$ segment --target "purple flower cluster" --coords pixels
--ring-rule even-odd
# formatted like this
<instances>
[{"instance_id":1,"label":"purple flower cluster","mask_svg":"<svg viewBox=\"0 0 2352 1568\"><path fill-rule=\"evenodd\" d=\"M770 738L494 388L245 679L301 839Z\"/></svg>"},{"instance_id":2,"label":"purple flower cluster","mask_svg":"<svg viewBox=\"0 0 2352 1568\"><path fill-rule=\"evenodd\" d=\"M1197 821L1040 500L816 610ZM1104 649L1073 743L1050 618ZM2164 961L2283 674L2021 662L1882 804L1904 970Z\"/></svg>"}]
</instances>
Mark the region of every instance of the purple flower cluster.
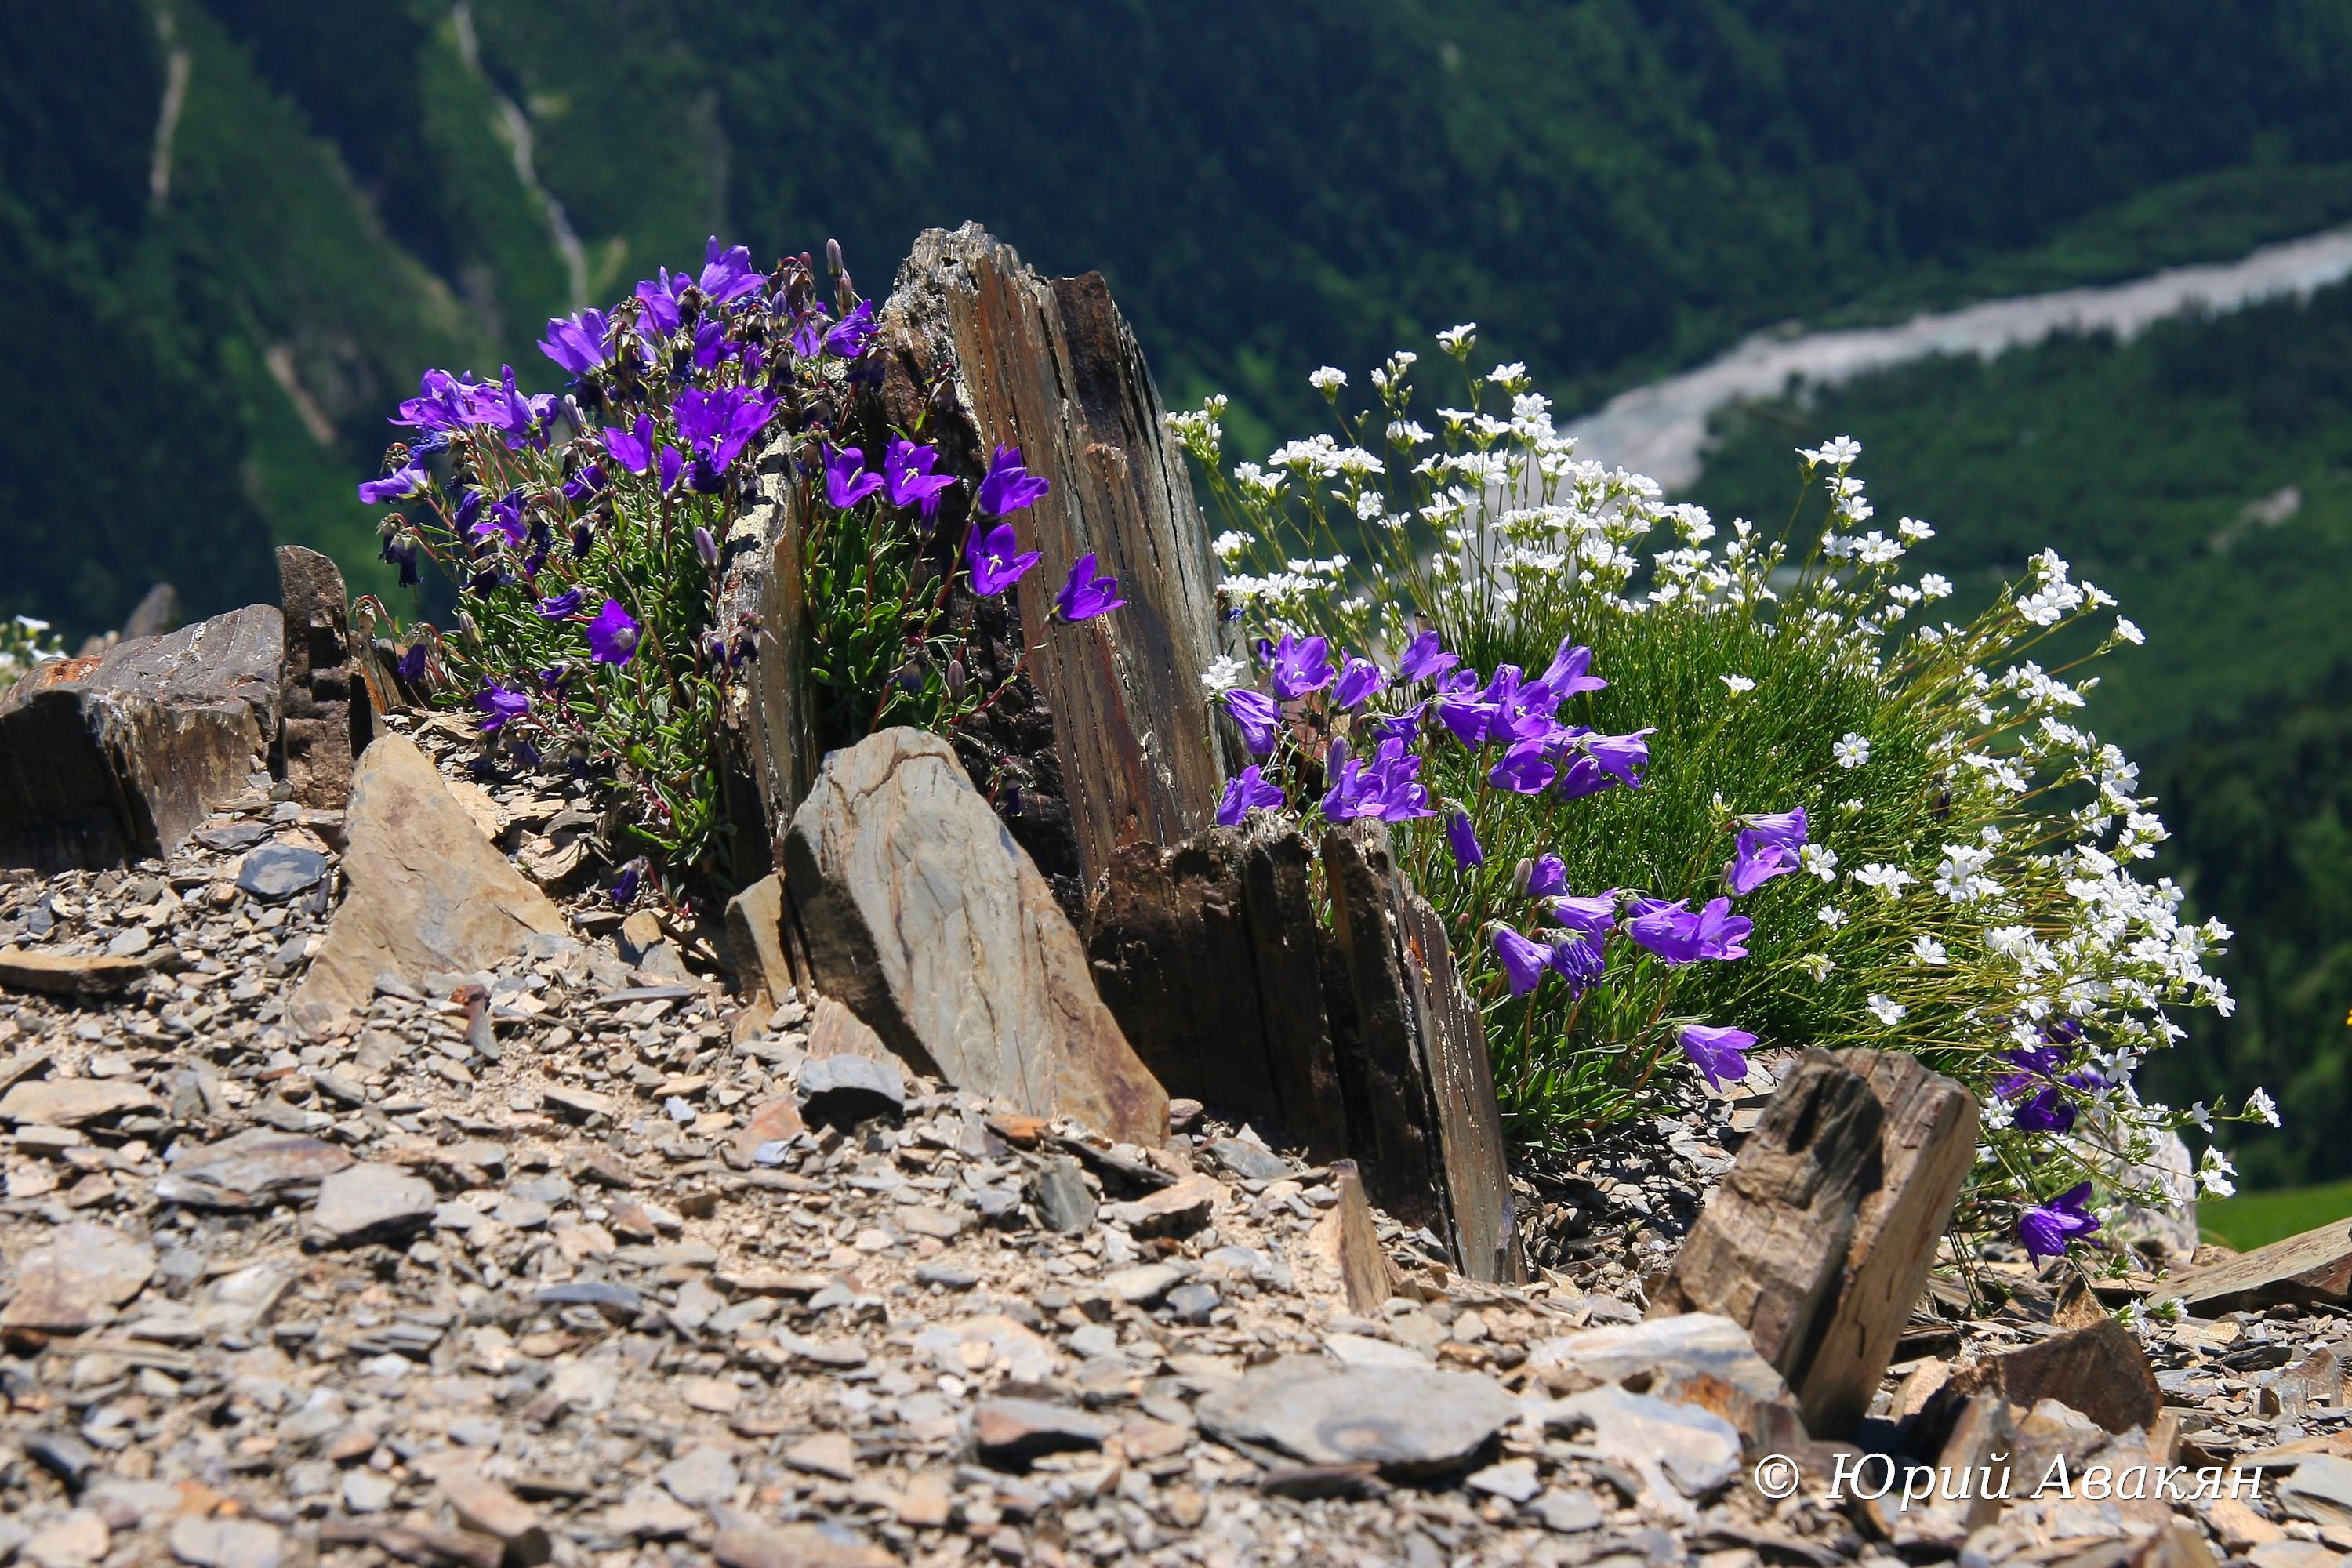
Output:
<instances>
[{"instance_id":1,"label":"purple flower cluster","mask_svg":"<svg viewBox=\"0 0 2352 1568\"><path fill-rule=\"evenodd\" d=\"M981 598L1006 594L1042 561L1019 518L1053 491L1011 444L991 449L983 471L960 479L941 448L915 432L874 429L874 400L856 392L881 381L880 323L829 247L830 289L810 257L787 258L769 272L713 237L698 268L657 270L616 304L550 320L538 347L571 381L562 394L525 394L509 365L494 381L431 369L392 418L405 437L356 493L368 506L401 507L381 521L381 554L412 587L428 558L460 586L464 637L415 636L401 664L423 679L428 647L443 650L434 671L468 693L493 749L532 757L548 742L580 766L614 764L615 786L635 795L638 826L668 859L695 856L671 837L688 784L616 765L662 724L653 714L718 699L761 641L756 619L725 609L719 588L730 527L752 495L751 453L775 442L794 455L803 496L871 523L849 531L862 568L876 547L905 558L895 584L913 583L943 511L965 520L958 577ZM940 626L949 600L940 594L903 616L905 655L885 649L879 668L948 668L955 701L969 679ZM1070 563L1053 613L1065 625L1094 620L1125 605L1117 578L1095 552ZM866 614L851 595L839 595L845 615Z\"/></svg>"},{"instance_id":2,"label":"purple flower cluster","mask_svg":"<svg viewBox=\"0 0 2352 1568\"><path fill-rule=\"evenodd\" d=\"M1227 786L1217 820L1238 826L1251 811L1281 806L1286 796L1263 773L1282 738L1286 710L1320 703L1326 711L1349 715L1352 732L1371 747L1367 758L1335 742L1325 750L1319 814L1332 823L1374 818L1393 823L1440 816L1419 777L1425 758L1415 747L1446 739L1474 754L1492 753L1484 782L1496 790L1572 801L1614 788L1643 788L1654 729L1612 734L1561 719L1562 708L1572 698L1606 689L1589 647L1563 639L1545 669L1531 678L1518 665L1500 664L1487 676L1465 667L1433 631L1417 635L1387 669L1371 658L1336 651L1325 637L1287 633L1255 647L1269 689L1227 688L1216 699L1255 761ZM1546 855L1520 863L1513 888L1560 929L1532 935L1499 921L1488 933L1501 977L1513 996L1528 997L1554 974L1573 999L1606 978L1612 938L1620 934L1668 967L1743 959L1753 922L1732 910L1732 900L1797 867L1808 824L1802 810L1745 819L1726 879L1728 891L1692 909L1690 898L1670 900L1614 889L1580 896L1571 891L1559 857ZM1681 1048L1700 1072L1717 1086L1742 1079L1753 1034L1694 1024L1680 1031ZM1450 801L1444 811L1445 841L1456 868L1468 875L1487 861L1472 811ZM1384 697L1391 712L1368 710Z\"/></svg>"}]
</instances>

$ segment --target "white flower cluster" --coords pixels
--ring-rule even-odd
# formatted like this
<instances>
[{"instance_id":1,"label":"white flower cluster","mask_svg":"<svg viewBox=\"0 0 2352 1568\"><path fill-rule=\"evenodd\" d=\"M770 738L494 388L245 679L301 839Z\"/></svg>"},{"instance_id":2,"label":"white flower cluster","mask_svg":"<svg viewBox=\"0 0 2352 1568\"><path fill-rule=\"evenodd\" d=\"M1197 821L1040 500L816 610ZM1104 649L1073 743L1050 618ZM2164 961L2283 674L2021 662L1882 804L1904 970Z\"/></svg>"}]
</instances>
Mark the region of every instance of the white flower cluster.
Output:
<instances>
[{"instance_id":1,"label":"white flower cluster","mask_svg":"<svg viewBox=\"0 0 2352 1568\"><path fill-rule=\"evenodd\" d=\"M21 615L0 623L0 689L4 689L36 665L64 657L64 648L50 634L50 622Z\"/></svg>"}]
</instances>

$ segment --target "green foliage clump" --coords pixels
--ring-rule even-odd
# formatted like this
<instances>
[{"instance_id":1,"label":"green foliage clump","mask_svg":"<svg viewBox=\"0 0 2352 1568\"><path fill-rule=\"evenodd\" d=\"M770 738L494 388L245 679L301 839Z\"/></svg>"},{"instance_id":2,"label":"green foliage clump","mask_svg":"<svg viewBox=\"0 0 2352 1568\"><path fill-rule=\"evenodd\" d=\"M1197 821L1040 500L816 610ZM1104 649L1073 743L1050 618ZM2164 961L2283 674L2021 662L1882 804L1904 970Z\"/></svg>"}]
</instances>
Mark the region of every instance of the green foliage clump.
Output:
<instances>
[{"instance_id":1,"label":"green foliage clump","mask_svg":"<svg viewBox=\"0 0 2352 1568\"><path fill-rule=\"evenodd\" d=\"M2172 1009L2229 1003L2204 962L2229 932L2180 919L2177 890L2136 873L2167 835L2126 757L2081 726L2090 681L2035 661L2063 637L2090 634L2092 658L2142 635L2052 551L1966 621L1935 619L1954 584L1932 572L1906 582L1898 563L1934 530L1910 518L1878 526L1845 438L1801 453L1808 487L1777 534L1663 500L1650 480L1578 459L1518 363L1470 373L1474 328L1439 334L1465 377L1454 405L1429 409L1412 390L1414 354L1398 353L1372 374L1372 405L1349 415L1341 372L1318 371L1337 429L1227 468L1216 403L1175 422L1235 527L1221 538L1228 598L1268 636L1323 636L1334 650L1395 653L1429 630L1465 662L1401 714L1409 689L1375 711L1318 693L1294 704L1292 781L1319 784L1387 736L1453 732L1423 747L1420 783L1462 806L1484 862L1433 823L1398 813L1409 862L1464 946L1494 944L1477 979L1502 1099L1521 1141L1551 1143L1636 1112L1681 1056L1713 1080L1711 1031L1732 1029L1767 1044L1901 1048L1958 1078L1979 1095L1990 1159L1964 1223L1978 1227L2089 1179L2117 1201L2172 1202L2145 1162L2187 1114L2139 1100L2133 1073L2179 1034ZM1717 962L1682 961L1643 931L1651 900L1696 908L1719 896L1753 927ZM1528 932L1558 952L1558 925L1586 929L1607 971L1531 980L1513 960ZM1510 693L1580 660L1607 688L1520 712ZM2216 1151L2204 1171L2209 1189L2227 1191L2231 1170ZM1361 538L1373 559L1360 569L1344 542ZM2259 1091L2239 1116L2273 1118Z\"/></svg>"}]
</instances>

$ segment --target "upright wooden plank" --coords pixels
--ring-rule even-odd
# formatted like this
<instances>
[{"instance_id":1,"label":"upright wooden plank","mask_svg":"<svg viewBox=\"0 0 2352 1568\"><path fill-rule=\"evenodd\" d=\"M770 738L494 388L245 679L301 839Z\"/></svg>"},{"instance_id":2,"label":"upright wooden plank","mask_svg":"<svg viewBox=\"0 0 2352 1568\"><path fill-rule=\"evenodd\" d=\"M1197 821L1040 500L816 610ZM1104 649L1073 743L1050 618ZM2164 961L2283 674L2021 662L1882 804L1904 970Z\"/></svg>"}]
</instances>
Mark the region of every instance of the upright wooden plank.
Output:
<instances>
[{"instance_id":1,"label":"upright wooden plank","mask_svg":"<svg viewBox=\"0 0 2352 1568\"><path fill-rule=\"evenodd\" d=\"M730 528L721 584L719 632L731 637L742 617L751 616L758 625L757 657L740 671L748 694L740 713L729 715L728 818L735 832L730 858L738 883L748 884L782 861L782 841L793 812L812 786L819 764L805 638L806 621L802 555L803 496L787 435L779 435L761 451L742 517Z\"/></svg>"},{"instance_id":2,"label":"upright wooden plank","mask_svg":"<svg viewBox=\"0 0 2352 1568\"><path fill-rule=\"evenodd\" d=\"M1023 265L1013 249L970 224L920 236L880 317L889 357L883 402L895 415L911 412L945 367L952 366L953 415L932 426L956 472L981 472L996 445L1018 446L1030 470L1052 480L1052 493L1012 520L1022 548L1043 551L1045 563L1012 594L1033 702L1013 704L971 731L969 742L1023 761L1019 797L996 799L1074 913L1120 844L1175 841L1212 822L1226 763L1205 720L1201 677L1218 652L1213 562L1182 457L1167 436L1163 407L1140 350L1098 275L1048 280ZM1069 563L1089 552L1120 582L1127 606L1073 626L1053 619L1054 595Z\"/></svg>"},{"instance_id":3,"label":"upright wooden plank","mask_svg":"<svg viewBox=\"0 0 2352 1568\"><path fill-rule=\"evenodd\" d=\"M1822 1438L1849 1436L1867 1413L1927 1280L1933 1258L1974 1157L1977 1103L1965 1089L1902 1053L1854 1050L1838 1053L1838 1060L1866 1082L1882 1108L1878 1185L1863 1196L1834 1302L1809 1364L1792 1380L1809 1431Z\"/></svg>"},{"instance_id":4,"label":"upright wooden plank","mask_svg":"<svg viewBox=\"0 0 2352 1568\"><path fill-rule=\"evenodd\" d=\"M1423 1026L1419 1033L1424 1072L1432 1091L1442 1160L1445 1167L1453 1230L1466 1276L1493 1282L1517 1281L1524 1274L1497 1100L1481 1019L1471 1003L1453 959L1441 918L1420 894L1406 888L1402 900L1403 935L1408 969L1417 980Z\"/></svg>"},{"instance_id":5,"label":"upright wooden plank","mask_svg":"<svg viewBox=\"0 0 2352 1568\"><path fill-rule=\"evenodd\" d=\"M1879 1138L1885 1114L1868 1082L1824 1052L1809 1050L1780 1088L1683 1245L1666 1281L1653 1297L1652 1316L1702 1310L1727 1316L1748 1330L1758 1352L1793 1384L1809 1363L1848 1258L1862 1199L1879 1184Z\"/></svg>"}]
</instances>

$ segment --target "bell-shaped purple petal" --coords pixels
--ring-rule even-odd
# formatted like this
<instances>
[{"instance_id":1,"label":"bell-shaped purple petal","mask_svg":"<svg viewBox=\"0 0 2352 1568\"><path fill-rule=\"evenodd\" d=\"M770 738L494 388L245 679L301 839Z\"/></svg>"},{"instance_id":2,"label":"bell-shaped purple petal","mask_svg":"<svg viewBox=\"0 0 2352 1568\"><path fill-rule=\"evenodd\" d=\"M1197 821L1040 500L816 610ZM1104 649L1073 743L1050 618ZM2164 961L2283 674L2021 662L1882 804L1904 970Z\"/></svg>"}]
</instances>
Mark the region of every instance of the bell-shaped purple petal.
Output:
<instances>
[{"instance_id":1,"label":"bell-shaped purple petal","mask_svg":"<svg viewBox=\"0 0 2352 1568\"><path fill-rule=\"evenodd\" d=\"M1056 613L1062 620L1073 623L1096 616L1127 605L1127 601L1119 595L1117 581L1110 574L1097 574L1097 556L1090 552L1073 563L1065 584L1056 595Z\"/></svg>"},{"instance_id":2,"label":"bell-shaped purple petal","mask_svg":"<svg viewBox=\"0 0 2352 1568\"><path fill-rule=\"evenodd\" d=\"M1757 1036L1736 1028L1692 1025L1682 1030L1678 1040L1684 1052L1710 1085L1719 1091L1745 1079L1748 1070L1744 1053L1757 1045Z\"/></svg>"},{"instance_id":3,"label":"bell-shaped purple petal","mask_svg":"<svg viewBox=\"0 0 2352 1568\"><path fill-rule=\"evenodd\" d=\"M1017 447L1000 445L995 448L990 469L977 489L976 502L981 511L998 518L1033 505L1050 492L1050 480L1027 472Z\"/></svg>"},{"instance_id":4,"label":"bell-shaped purple petal","mask_svg":"<svg viewBox=\"0 0 2352 1568\"><path fill-rule=\"evenodd\" d=\"M1219 826L1240 826L1252 810L1277 808L1284 804L1284 795L1278 787L1264 779L1258 764L1251 764L1227 783L1216 818Z\"/></svg>"},{"instance_id":5,"label":"bell-shaped purple petal","mask_svg":"<svg viewBox=\"0 0 2352 1568\"><path fill-rule=\"evenodd\" d=\"M1459 662L1459 656L1444 650L1438 632L1429 629L1418 635L1407 646L1398 662L1396 679L1404 684L1444 675Z\"/></svg>"},{"instance_id":6,"label":"bell-shaped purple petal","mask_svg":"<svg viewBox=\"0 0 2352 1568\"><path fill-rule=\"evenodd\" d=\"M1386 673L1370 660L1357 656L1350 656L1346 658L1334 685L1332 700L1342 710L1352 710L1384 689L1388 679Z\"/></svg>"},{"instance_id":7,"label":"bell-shaped purple petal","mask_svg":"<svg viewBox=\"0 0 2352 1568\"><path fill-rule=\"evenodd\" d=\"M485 689L474 696L473 704L484 714L478 728L484 733L495 732L510 721L526 714L530 707L530 700L526 693L511 690L493 680L486 682Z\"/></svg>"},{"instance_id":8,"label":"bell-shaped purple petal","mask_svg":"<svg viewBox=\"0 0 2352 1568\"><path fill-rule=\"evenodd\" d=\"M1549 948L1506 926L1497 925L1493 929L1492 942L1512 995L1523 996L1537 988L1549 963L1550 952Z\"/></svg>"},{"instance_id":9,"label":"bell-shaped purple petal","mask_svg":"<svg viewBox=\"0 0 2352 1568\"><path fill-rule=\"evenodd\" d=\"M551 621L568 619L578 613L584 600L585 591L577 586L559 595L541 599L535 606L538 616Z\"/></svg>"},{"instance_id":10,"label":"bell-shaped purple petal","mask_svg":"<svg viewBox=\"0 0 2352 1568\"><path fill-rule=\"evenodd\" d=\"M429 475L420 463L410 462L391 473L374 480L362 482L357 488L359 500L365 504L376 505L421 494L430 482Z\"/></svg>"},{"instance_id":11,"label":"bell-shaped purple petal","mask_svg":"<svg viewBox=\"0 0 2352 1568\"><path fill-rule=\"evenodd\" d=\"M1564 863L1559 855L1548 853L1536 858L1530 868L1526 895L1531 899L1539 900L1557 898L1567 894L1569 887Z\"/></svg>"},{"instance_id":12,"label":"bell-shaped purple petal","mask_svg":"<svg viewBox=\"0 0 2352 1568\"><path fill-rule=\"evenodd\" d=\"M871 301L861 301L824 334L824 348L828 354L845 359L854 359L863 353L878 331Z\"/></svg>"},{"instance_id":13,"label":"bell-shaped purple petal","mask_svg":"<svg viewBox=\"0 0 2352 1568\"><path fill-rule=\"evenodd\" d=\"M2091 1188L2087 1181L2065 1192L2049 1205L2028 1205L2021 1215L2018 1225L2019 1238L2033 1260L2063 1255L2074 1237L2099 1230L2102 1222L2087 1212Z\"/></svg>"},{"instance_id":14,"label":"bell-shaped purple petal","mask_svg":"<svg viewBox=\"0 0 2352 1568\"><path fill-rule=\"evenodd\" d=\"M1548 747L1543 742L1526 742L1513 747L1490 770L1486 781L1495 787L1524 795L1538 795L1554 781L1559 770L1547 755Z\"/></svg>"},{"instance_id":15,"label":"bell-shaped purple petal","mask_svg":"<svg viewBox=\"0 0 2352 1568\"><path fill-rule=\"evenodd\" d=\"M919 444L903 437L894 437L886 455L883 471L887 499L893 507L918 505L926 520L936 512L940 494L956 482L952 477L933 472L940 455L935 447Z\"/></svg>"},{"instance_id":16,"label":"bell-shaped purple petal","mask_svg":"<svg viewBox=\"0 0 2352 1568\"><path fill-rule=\"evenodd\" d=\"M707 243L705 263L696 281L706 300L713 306L724 306L759 289L765 281L764 276L751 268L749 248L740 245L722 250L715 235Z\"/></svg>"},{"instance_id":17,"label":"bell-shaped purple petal","mask_svg":"<svg viewBox=\"0 0 2352 1568\"><path fill-rule=\"evenodd\" d=\"M1267 658L1276 698L1283 701L1292 700L1331 684L1338 675L1330 661L1327 638L1315 635L1301 641L1287 631Z\"/></svg>"},{"instance_id":18,"label":"bell-shaped purple petal","mask_svg":"<svg viewBox=\"0 0 2352 1568\"><path fill-rule=\"evenodd\" d=\"M565 318L551 319L547 323L547 336L536 344L545 355L574 376L584 376L610 363L610 353L606 344L610 324L603 310L589 309Z\"/></svg>"},{"instance_id":19,"label":"bell-shaped purple petal","mask_svg":"<svg viewBox=\"0 0 2352 1568\"><path fill-rule=\"evenodd\" d=\"M1008 521L983 532L975 526L964 552L975 595L991 598L1006 591L1042 559L1042 552L1019 552L1017 534Z\"/></svg>"},{"instance_id":20,"label":"bell-shaped purple petal","mask_svg":"<svg viewBox=\"0 0 2352 1568\"><path fill-rule=\"evenodd\" d=\"M1220 700L1242 733L1250 754L1262 758L1270 755L1275 747L1279 722L1279 708L1272 699L1262 693L1244 688L1234 688L1220 693Z\"/></svg>"},{"instance_id":21,"label":"bell-shaped purple petal","mask_svg":"<svg viewBox=\"0 0 2352 1568\"><path fill-rule=\"evenodd\" d=\"M1458 868L1466 870L1485 864L1486 854L1476 836L1475 824L1467 812L1456 806L1448 813L1446 826L1448 846Z\"/></svg>"},{"instance_id":22,"label":"bell-shaped purple petal","mask_svg":"<svg viewBox=\"0 0 2352 1568\"><path fill-rule=\"evenodd\" d=\"M864 451L857 447L826 450L824 466L827 500L837 510L847 510L865 499L882 491L887 484L885 477L866 469L864 465Z\"/></svg>"},{"instance_id":23,"label":"bell-shaped purple petal","mask_svg":"<svg viewBox=\"0 0 2352 1568\"><path fill-rule=\"evenodd\" d=\"M619 667L630 663L637 650L643 628L616 600L607 597L596 617L586 626L585 635L594 662Z\"/></svg>"},{"instance_id":24,"label":"bell-shaped purple petal","mask_svg":"<svg viewBox=\"0 0 2352 1568\"><path fill-rule=\"evenodd\" d=\"M1612 892L1586 896L1563 895L1550 898L1546 904L1547 912L1556 922L1585 937L1600 941L1617 921L1617 894Z\"/></svg>"}]
</instances>

